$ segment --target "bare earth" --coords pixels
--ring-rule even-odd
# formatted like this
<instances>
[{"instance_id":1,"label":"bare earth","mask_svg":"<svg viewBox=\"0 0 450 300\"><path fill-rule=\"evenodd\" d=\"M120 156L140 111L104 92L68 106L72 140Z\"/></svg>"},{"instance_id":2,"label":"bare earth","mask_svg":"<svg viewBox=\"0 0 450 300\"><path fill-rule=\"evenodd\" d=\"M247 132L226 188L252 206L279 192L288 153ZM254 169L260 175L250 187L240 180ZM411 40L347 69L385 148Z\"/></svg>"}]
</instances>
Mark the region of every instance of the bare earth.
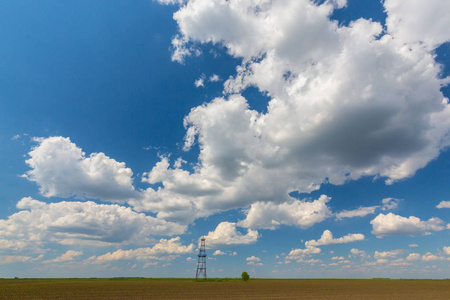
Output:
<instances>
[{"instance_id":1,"label":"bare earth","mask_svg":"<svg viewBox=\"0 0 450 300\"><path fill-rule=\"evenodd\" d=\"M324 279L296 280L252 279L247 282L236 280L220 280L204 282L196 282L190 279L0 279L0 299L383 299L450 299L450 280L384 280L372 279L368 280Z\"/></svg>"}]
</instances>

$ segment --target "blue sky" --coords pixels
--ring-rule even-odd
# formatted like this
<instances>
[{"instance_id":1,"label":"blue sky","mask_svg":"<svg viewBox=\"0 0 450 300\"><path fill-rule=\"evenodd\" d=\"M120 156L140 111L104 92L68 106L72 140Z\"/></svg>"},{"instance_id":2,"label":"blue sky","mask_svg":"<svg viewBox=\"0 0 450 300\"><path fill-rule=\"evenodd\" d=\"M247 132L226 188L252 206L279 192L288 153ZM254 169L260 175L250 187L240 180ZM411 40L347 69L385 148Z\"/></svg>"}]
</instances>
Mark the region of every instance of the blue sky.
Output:
<instances>
[{"instance_id":1,"label":"blue sky","mask_svg":"<svg viewBox=\"0 0 450 300\"><path fill-rule=\"evenodd\" d=\"M0 183L0 277L102 277L125 276L164 277L194 277L200 236L206 236L209 277L238 277L245 270L253 277L282 278L342 277L449 278L450 151L450 112L449 1L352 0L302 1L146 0L129 3L122 1L17 1L0 3Z\"/></svg>"}]
</instances>

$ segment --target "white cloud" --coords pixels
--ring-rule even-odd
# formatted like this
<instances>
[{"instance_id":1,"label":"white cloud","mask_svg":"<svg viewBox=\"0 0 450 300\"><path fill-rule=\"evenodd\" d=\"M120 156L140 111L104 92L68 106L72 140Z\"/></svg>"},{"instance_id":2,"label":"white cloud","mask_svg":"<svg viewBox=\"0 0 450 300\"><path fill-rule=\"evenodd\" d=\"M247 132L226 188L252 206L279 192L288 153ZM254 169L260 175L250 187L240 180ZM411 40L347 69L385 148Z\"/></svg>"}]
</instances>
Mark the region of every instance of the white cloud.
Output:
<instances>
[{"instance_id":1,"label":"white cloud","mask_svg":"<svg viewBox=\"0 0 450 300\"><path fill-rule=\"evenodd\" d=\"M341 220L344 218L363 217L369 214L373 214L379 208L384 211L385 210L391 210L397 208L400 201L399 199L393 198L386 198L382 199L382 206L360 207L354 210L346 210L336 213L336 218L337 220Z\"/></svg>"},{"instance_id":2,"label":"white cloud","mask_svg":"<svg viewBox=\"0 0 450 300\"><path fill-rule=\"evenodd\" d=\"M181 234L186 230L186 226L151 217L141 213L137 213L128 208L120 206L116 204L112 205L98 204L90 201L86 202L71 202L45 203L26 197L18 202L16 207L22 210L10 216L5 220L0 220L0 249L18 250L25 249L37 249L45 243L52 242L69 245L87 244L96 245L125 244L141 244L150 242L150 235L168 235Z\"/></svg>"},{"instance_id":3,"label":"white cloud","mask_svg":"<svg viewBox=\"0 0 450 300\"><path fill-rule=\"evenodd\" d=\"M191 244L187 246L181 245L180 237L176 237L168 240L166 239L161 239L157 244L152 247L140 248L128 250L124 250L120 249L114 252L109 252L103 255L99 256L93 256L86 260L87 263L102 263L121 260L153 260L157 259L170 260L182 254L189 254L193 252L195 247Z\"/></svg>"},{"instance_id":4,"label":"white cloud","mask_svg":"<svg viewBox=\"0 0 450 300\"><path fill-rule=\"evenodd\" d=\"M254 262L259 261L257 262L261 261L261 259L257 257L253 256L249 257L248 258L247 256L246 261L252 261Z\"/></svg>"},{"instance_id":5,"label":"white cloud","mask_svg":"<svg viewBox=\"0 0 450 300\"><path fill-rule=\"evenodd\" d=\"M450 246L448 247L443 247L444 252L446 255L450 255Z\"/></svg>"},{"instance_id":6,"label":"white cloud","mask_svg":"<svg viewBox=\"0 0 450 300\"><path fill-rule=\"evenodd\" d=\"M308 246L304 249L295 249L291 250L289 254L286 257L287 260L302 260L304 257L321 253L321 249L313 246Z\"/></svg>"},{"instance_id":7,"label":"white cloud","mask_svg":"<svg viewBox=\"0 0 450 300\"><path fill-rule=\"evenodd\" d=\"M418 0L405 2L401 0L386 0L384 3L388 17L386 21L388 32L392 34L401 43L422 43L429 48L434 48L450 39L450 34L448 30L450 27L450 21L448 17L450 13L450 3L445 0Z\"/></svg>"},{"instance_id":8,"label":"white cloud","mask_svg":"<svg viewBox=\"0 0 450 300\"><path fill-rule=\"evenodd\" d=\"M332 257L331 260L342 260L346 259L342 256L338 256L340 257Z\"/></svg>"},{"instance_id":9,"label":"white cloud","mask_svg":"<svg viewBox=\"0 0 450 300\"><path fill-rule=\"evenodd\" d=\"M235 75L225 82L225 96L192 109L186 119L185 151L198 144L200 153L196 167L193 173L178 168L152 169L154 183L163 183L159 190L148 190L143 199L133 200L136 209L154 211L159 217L189 222L198 217L229 209L244 208L257 203L289 204L296 201L288 195L292 192L306 193L318 189L322 183L340 184L366 176L383 176L388 184L414 175L416 171L438 156L442 149L449 145L450 108L440 89L448 82L440 77L441 67L436 63L433 49L422 46L408 36L407 22L389 26L387 33L378 22L361 19L341 27L329 18L333 10L344 6L346 1L326 1L320 5L310 0L260 1L247 1L191 0L184 5L173 15L179 26L179 33L174 39L174 58L181 61L193 52L190 47L207 43L224 47L232 57L243 59ZM250 108L248 102L239 93L249 86L254 86L270 98L266 112L260 113ZM436 15L426 27L422 21L415 25L425 28L431 44L448 39L439 24L448 22L447 13ZM414 19L422 13L416 9L409 11L404 4L397 7L388 0L386 7L391 20L408 12L408 18ZM282 222L276 219L258 226L271 228ZM437 32L427 30L436 25ZM403 40L412 42L404 46Z\"/></svg>"},{"instance_id":10,"label":"white cloud","mask_svg":"<svg viewBox=\"0 0 450 300\"><path fill-rule=\"evenodd\" d=\"M256 266L263 266L263 264L262 263L258 263L253 261L249 261L251 262L247 262L247 265Z\"/></svg>"},{"instance_id":11,"label":"white cloud","mask_svg":"<svg viewBox=\"0 0 450 300\"><path fill-rule=\"evenodd\" d=\"M395 198L384 198L382 201L382 210L391 210L397 208L399 204L400 200Z\"/></svg>"},{"instance_id":12,"label":"white cloud","mask_svg":"<svg viewBox=\"0 0 450 300\"><path fill-rule=\"evenodd\" d=\"M226 255L226 253L220 250L216 250L213 254L213 256L222 255Z\"/></svg>"},{"instance_id":13,"label":"white cloud","mask_svg":"<svg viewBox=\"0 0 450 300\"><path fill-rule=\"evenodd\" d=\"M412 264L408 261L404 261L406 260L401 258L390 262L390 266L409 266Z\"/></svg>"},{"instance_id":14,"label":"white cloud","mask_svg":"<svg viewBox=\"0 0 450 300\"><path fill-rule=\"evenodd\" d=\"M286 203L278 204L271 202L259 202L252 204L250 208L247 212L247 216L245 220L239 222L238 224L243 227L258 229L275 229L281 225L290 225L297 226L303 229L309 228L316 223L321 222L330 216L331 212L327 205L331 198L323 194L320 198L311 202L295 200Z\"/></svg>"},{"instance_id":15,"label":"white cloud","mask_svg":"<svg viewBox=\"0 0 450 300\"><path fill-rule=\"evenodd\" d=\"M361 207L354 210L346 210L336 213L336 218L337 220L341 220L345 218L362 217L363 217L369 214L373 214L375 211L379 206L373 206L371 207Z\"/></svg>"},{"instance_id":16,"label":"white cloud","mask_svg":"<svg viewBox=\"0 0 450 300\"><path fill-rule=\"evenodd\" d=\"M205 87L204 86L205 75L203 74L196 80L195 80L194 84L197 88L201 87Z\"/></svg>"},{"instance_id":17,"label":"white cloud","mask_svg":"<svg viewBox=\"0 0 450 300\"><path fill-rule=\"evenodd\" d=\"M442 201L435 207L439 209L444 208L450 208L450 201Z\"/></svg>"},{"instance_id":18,"label":"white cloud","mask_svg":"<svg viewBox=\"0 0 450 300\"><path fill-rule=\"evenodd\" d=\"M205 237L206 243L206 247L212 249L221 247L225 246L229 246L245 244L252 244L256 242L259 236L257 231L248 229L245 235L236 230L236 223L223 222L218 225L214 231L210 231Z\"/></svg>"},{"instance_id":19,"label":"white cloud","mask_svg":"<svg viewBox=\"0 0 450 300\"><path fill-rule=\"evenodd\" d=\"M313 246L329 245L336 244L350 243L351 242L360 241L364 240L365 236L362 234L349 234L345 236L338 238L333 238L333 235L331 231L327 230L325 230L319 240L314 240L306 241L305 244L306 247Z\"/></svg>"},{"instance_id":20,"label":"white cloud","mask_svg":"<svg viewBox=\"0 0 450 300\"><path fill-rule=\"evenodd\" d=\"M409 261L417 261L422 259L420 258L422 258L420 254L416 253L410 253L407 257L406 259Z\"/></svg>"},{"instance_id":21,"label":"white cloud","mask_svg":"<svg viewBox=\"0 0 450 300\"><path fill-rule=\"evenodd\" d=\"M209 79L210 82L216 82L220 81L220 77L216 74L214 74L210 76Z\"/></svg>"},{"instance_id":22,"label":"white cloud","mask_svg":"<svg viewBox=\"0 0 450 300\"><path fill-rule=\"evenodd\" d=\"M185 0L156 0L158 3L168 5L174 5L176 4L181 5L185 3L187 1Z\"/></svg>"},{"instance_id":23,"label":"white cloud","mask_svg":"<svg viewBox=\"0 0 450 300\"><path fill-rule=\"evenodd\" d=\"M302 263L307 263L313 265L315 264L320 263L323 261L319 259L310 259L306 260L304 259L300 259L298 260L297 261L297 262Z\"/></svg>"},{"instance_id":24,"label":"white cloud","mask_svg":"<svg viewBox=\"0 0 450 300\"><path fill-rule=\"evenodd\" d=\"M44 263L56 263L67 262L75 260L76 258L81 256L83 255L83 251L79 251L69 250L67 252L56 258L51 260L44 261Z\"/></svg>"},{"instance_id":25,"label":"white cloud","mask_svg":"<svg viewBox=\"0 0 450 300\"><path fill-rule=\"evenodd\" d=\"M375 251L374 258L376 259L380 259L395 258L403 254L405 252L402 250L393 250L391 251L387 251L381 252Z\"/></svg>"},{"instance_id":26,"label":"white cloud","mask_svg":"<svg viewBox=\"0 0 450 300\"><path fill-rule=\"evenodd\" d=\"M437 218L432 218L427 221L422 221L418 218L413 216L407 218L391 213L385 214L380 214L374 219L370 222L373 227L372 234L376 235L379 238L386 236L399 235L407 235L411 236L424 235L431 233L428 231L440 231L445 229L445 224L441 219Z\"/></svg>"},{"instance_id":27,"label":"white cloud","mask_svg":"<svg viewBox=\"0 0 450 300\"><path fill-rule=\"evenodd\" d=\"M411 244L407 246L414 248L418 247L418 244Z\"/></svg>"},{"instance_id":28,"label":"white cloud","mask_svg":"<svg viewBox=\"0 0 450 300\"><path fill-rule=\"evenodd\" d=\"M363 258L367 257L367 255L365 251L364 250L360 250L356 248L353 248L349 251L351 252L351 256L354 257L358 257Z\"/></svg>"},{"instance_id":29,"label":"white cloud","mask_svg":"<svg viewBox=\"0 0 450 300\"><path fill-rule=\"evenodd\" d=\"M61 197L92 198L106 200L124 200L138 196L138 192L134 189L131 169L127 168L124 163L118 162L102 153L92 153L87 158L84 152L67 138L59 137L51 137L43 139L35 139L39 144L28 153L30 157L26 162L31 168L24 176L29 180L37 183L40 187L40 193L46 197Z\"/></svg>"},{"instance_id":30,"label":"white cloud","mask_svg":"<svg viewBox=\"0 0 450 300\"><path fill-rule=\"evenodd\" d=\"M39 260L44 256L42 254L35 258L34 258L30 256L12 255L2 255L0 262L0 266L2 264L21 263L30 262L34 261Z\"/></svg>"},{"instance_id":31,"label":"white cloud","mask_svg":"<svg viewBox=\"0 0 450 300\"><path fill-rule=\"evenodd\" d=\"M429 252L428 252L422 256L422 260L427 262L429 261L444 260L448 260L445 257L441 256L437 256Z\"/></svg>"}]
</instances>

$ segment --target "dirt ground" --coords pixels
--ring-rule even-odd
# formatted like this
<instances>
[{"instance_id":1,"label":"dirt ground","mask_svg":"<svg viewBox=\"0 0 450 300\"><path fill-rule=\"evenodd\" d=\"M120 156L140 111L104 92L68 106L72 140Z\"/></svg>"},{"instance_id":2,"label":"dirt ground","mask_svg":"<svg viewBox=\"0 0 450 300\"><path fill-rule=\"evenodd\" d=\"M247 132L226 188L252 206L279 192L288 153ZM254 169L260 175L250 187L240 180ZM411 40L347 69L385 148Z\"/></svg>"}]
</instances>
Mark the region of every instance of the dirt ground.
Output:
<instances>
[{"instance_id":1,"label":"dirt ground","mask_svg":"<svg viewBox=\"0 0 450 300\"><path fill-rule=\"evenodd\" d=\"M450 280L384 280L372 279L368 280L324 279L287 280L263 279L252 279L247 282L236 280L219 280L204 282L196 282L190 279L0 279L0 299L383 299L450 299Z\"/></svg>"}]
</instances>

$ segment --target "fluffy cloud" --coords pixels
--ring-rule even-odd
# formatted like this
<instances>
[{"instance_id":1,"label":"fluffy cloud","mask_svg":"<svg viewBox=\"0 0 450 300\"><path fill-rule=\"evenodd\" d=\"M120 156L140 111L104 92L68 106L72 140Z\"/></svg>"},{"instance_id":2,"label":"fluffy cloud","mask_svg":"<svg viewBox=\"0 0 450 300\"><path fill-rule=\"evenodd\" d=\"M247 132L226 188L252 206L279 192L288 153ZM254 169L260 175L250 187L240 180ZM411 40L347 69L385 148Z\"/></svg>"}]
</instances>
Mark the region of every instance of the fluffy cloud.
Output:
<instances>
[{"instance_id":1,"label":"fluffy cloud","mask_svg":"<svg viewBox=\"0 0 450 300\"><path fill-rule=\"evenodd\" d=\"M448 259L442 256L437 256L429 252L428 252L422 256L422 260L427 262L430 261L442 260L446 260Z\"/></svg>"},{"instance_id":2,"label":"fluffy cloud","mask_svg":"<svg viewBox=\"0 0 450 300\"><path fill-rule=\"evenodd\" d=\"M193 244L187 246L181 245L180 237L176 237L168 240L166 239L161 239L157 244L152 247L140 248L129 250L123 250L121 249L114 252L109 252L103 255L90 257L86 262L91 263L102 263L121 260L144 260L142 261L158 259L170 260L182 254L189 254L193 252L195 248Z\"/></svg>"},{"instance_id":3,"label":"fluffy cloud","mask_svg":"<svg viewBox=\"0 0 450 300\"><path fill-rule=\"evenodd\" d=\"M213 256L222 255L226 255L226 253L220 250L216 250L213 254Z\"/></svg>"},{"instance_id":4,"label":"fluffy cloud","mask_svg":"<svg viewBox=\"0 0 450 300\"><path fill-rule=\"evenodd\" d=\"M345 260L345 258L341 256L339 257L332 257L331 260Z\"/></svg>"},{"instance_id":5,"label":"fluffy cloud","mask_svg":"<svg viewBox=\"0 0 450 300\"><path fill-rule=\"evenodd\" d=\"M399 235L406 235L413 236L430 234L429 230L430 231L440 231L445 229L445 224L441 219L437 218L432 218L427 221L422 221L418 218L413 216L407 218L391 213L385 214L380 214L374 219L370 222L373 227L372 234L376 235L379 238L386 236Z\"/></svg>"},{"instance_id":6,"label":"fluffy cloud","mask_svg":"<svg viewBox=\"0 0 450 300\"><path fill-rule=\"evenodd\" d=\"M252 261L254 262L259 261L257 262L261 261L261 259L257 257L253 256L249 257L248 258L247 256L246 261Z\"/></svg>"},{"instance_id":7,"label":"fluffy cloud","mask_svg":"<svg viewBox=\"0 0 450 300\"><path fill-rule=\"evenodd\" d=\"M130 209L117 205L104 205L91 202L71 202L45 203L26 197L18 202L16 207L22 210L10 216L5 220L0 220L0 248L7 250L33 249L48 242L54 242L62 244L89 244L94 245L127 244L133 243L140 244L150 242L149 235L170 235L183 233L187 227L178 224L169 222L134 212Z\"/></svg>"},{"instance_id":8,"label":"fluffy cloud","mask_svg":"<svg viewBox=\"0 0 450 300\"><path fill-rule=\"evenodd\" d=\"M397 208L399 204L400 200L395 198L384 198L382 201L382 210L391 210Z\"/></svg>"},{"instance_id":9,"label":"fluffy cloud","mask_svg":"<svg viewBox=\"0 0 450 300\"><path fill-rule=\"evenodd\" d=\"M40 260L43 256L42 254L35 258L34 258L30 256L11 255L3 255L1 260L0 261L0 265L3 264L7 264L21 262L21 263L26 262L30 262Z\"/></svg>"},{"instance_id":10,"label":"fluffy cloud","mask_svg":"<svg viewBox=\"0 0 450 300\"><path fill-rule=\"evenodd\" d=\"M225 246L229 246L245 244L252 244L256 242L259 236L257 231L248 229L245 235L236 230L236 223L223 222L218 225L214 231L210 231L205 237L206 241L206 247L212 249L221 247Z\"/></svg>"},{"instance_id":11,"label":"fluffy cloud","mask_svg":"<svg viewBox=\"0 0 450 300\"><path fill-rule=\"evenodd\" d=\"M346 210L336 213L336 218L337 220L341 220L344 218L363 217L369 214L373 214L378 209L385 210L389 210L397 208L400 201L399 199L391 198L386 198L382 199L382 206L360 207L359 208L352 210Z\"/></svg>"},{"instance_id":12,"label":"fluffy cloud","mask_svg":"<svg viewBox=\"0 0 450 300\"><path fill-rule=\"evenodd\" d=\"M439 209L444 208L450 208L450 201L442 201L435 207Z\"/></svg>"},{"instance_id":13,"label":"fluffy cloud","mask_svg":"<svg viewBox=\"0 0 450 300\"><path fill-rule=\"evenodd\" d=\"M209 79L210 82L216 82L220 81L220 77L216 74L214 74L210 76Z\"/></svg>"},{"instance_id":14,"label":"fluffy cloud","mask_svg":"<svg viewBox=\"0 0 450 300\"><path fill-rule=\"evenodd\" d=\"M257 266L263 266L263 264L261 263L251 261L246 263L248 264L246 265Z\"/></svg>"},{"instance_id":15,"label":"fluffy cloud","mask_svg":"<svg viewBox=\"0 0 450 300\"><path fill-rule=\"evenodd\" d=\"M447 17L450 12L450 4L448 1L436 0L416 0L407 2L399 0L386 0L384 3L388 16L386 23L389 32L402 43L421 43L429 48L433 48L440 44L450 40L450 33L447 28L450 28L450 19Z\"/></svg>"},{"instance_id":16,"label":"fluffy cloud","mask_svg":"<svg viewBox=\"0 0 450 300\"><path fill-rule=\"evenodd\" d=\"M247 216L245 220L238 222L239 226L257 229L275 229L281 225L290 225L297 226L303 229L309 228L316 223L321 222L331 215L331 212L327 205L331 198L323 194L320 198L311 202L295 200L286 203L278 204L271 202L259 202L252 204L250 208L247 212Z\"/></svg>"},{"instance_id":17,"label":"fluffy cloud","mask_svg":"<svg viewBox=\"0 0 450 300\"><path fill-rule=\"evenodd\" d=\"M440 90L449 80L440 78L441 66L436 63L433 49L450 38L446 30L448 22L448 5L439 5L439 12L430 20L414 22L415 31L409 29L410 20L417 20L424 12L419 8L428 2L418 0L410 7L395 0L385 1L389 29L384 33L381 24L362 18L343 27L329 18L334 10L346 6L345 0L331 0L320 3L308 0L259 1L219 0L159 0L160 3L181 5L174 17L180 30L173 40L173 59L181 62L187 56L201 53L198 47L207 43L224 47L230 55L243 60L233 76L225 82L225 96L192 109L184 121L186 131L184 151L198 145L200 153L193 172L184 170L181 164L170 166L168 158L163 158L141 180L161 187L140 192L134 190L131 169L102 153L87 155L67 138L55 137L40 140L27 162L31 169L25 176L40 186L42 195L127 201L136 211L150 211L157 214L158 218L188 223L223 210L250 207L250 216L239 224L251 228L275 228L280 224L293 225L306 228L326 217L326 209L312 209L310 215L302 212L306 204L290 197L291 192L307 193L318 189L322 183L340 184L366 176L382 176L388 184L409 177L439 155L440 151L449 145L450 107ZM253 85L270 98L266 113L255 112L240 92ZM277 217L266 222L259 217L269 208L277 212ZM427 9L435 10L440 1L433 0ZM411 32L428 32L416 36ZM287 213L287 208L296 213Z\"/></svg>"},{"instance_id":18,"label":"fluffy cloud","mask_svg":"<svg viewBox=\"0 0 450 300\"><path fill-rule=\"evenodd\" d=\"M345 218L362 217L363 217L369 214L373 214L375 211L379 206L373 206L371 207L361 207L354 210L346 210L336 213L336 218L337 220L341 220Z\"/></svg>"},{"instance_id":19,"label":"fluffy cloud","mask_svg":"<svg viewBox=\"0 0 450 300\"><path fill-rule=\"evenodd\" d=\"M68 250L67 252L58 257L54 259L45 261L44 263L57 263L73 261L74 259L83 255L83 252L81 251Z\"/></svg>"},{"instance_id":20,"label":"fluffy cloud","mask_svg":"<svg viewBox=\"0 0 450 300\"><path fill-rule=\"evenodd\" d=\"M163 185L159 190L147 190L145 199L133 200L136 209L155 211L160 217L189 222L194 218L225 210L255 205L254 210L264 211L265 205L282 214L284 207L275 209L276 204L288 206L296 201L288 195L295 191L302 193L318 189L322 183L340 184L366 176L382 176L390 184L398 180L409 177L439 155L440 151L449 145L450 108L440 89L449 80L440 78L441 68L435 61L433 50L438 44L450 39L444 29L448 21L448 7L440 4L438 13L431 20L414 22L414 26L428 33L412 37L408 20L416 20L423 12L416 8L429 2L416 0L412 9L398 1L386 1L386 8L389 18L387 33L378 22L360 19L344 27L329 19L334 10L343 7L347 1L326 1L321 4L310 0L252 1L191 0L186 2L174 15L179 27L179 33L174 39L174 56L179 60L192 53L192 46L208 43L225 47L229 54L243 60L235 74L225 84L226 96L194 108L185 119L186 132L184 149L188 150L197 144L200 150L197 165L193 173L177 168L164 167L164 162L151 171L147 179ZM245 98L238 94L252 85L270 98L266 114L252 110ZM261 223L248 223L259 228L275 228L279 219ZM431 5L434 10L441 1L433 1ZM289 225L304 226L289 220ZM417 40L419 36L427 40Z\"/></svg>"},{"instance_id":21,"label":"fluffy cloud","mask_svg":"<svg viewBox=\"0 0 450 300\"><path fill-rule=\"evenodd\" d=\"M360 250L356 248L352 248L350 252L351 252L351 256L354 257L358 257L362 259L366 257L367 257L367 255L365 251L364 250Z\"/></svg>"},{"instance_id":22,"label":"fluffy cloud","mask_svg":"<svg viewBox=\"0 0 450 300\"><path fill-rule=\"evenodd\" d=\"M204 86L205 75L203 74L196 80L195 80L194 84L197 88L201 87L205 87Z\"/></svg>"},{"instance_id":23,"label":"fluffy cloud","mask_svg":"<svg viewBox=\"0 0 450 300\"><path fill-rule=\"evenodd\" d=\"M26 162L31 168L24 176L29 180L37 183L40 187L40 192L46 197L62 197L91 198L106 200L124 200L139 196L132 184L133 172L122 163L110 158L103 153L93 153L87 157L84 152L67 138L59 137L51 137L43 139L34 139L40 144L29 152L30 157Z\"/></svg>"},{"instance_id":24,"label":"fluffy cloud","mask_svg":"<svg viewBox=\"0 0 450 300\"><path fill-rule=\"evenodd\" d=\"M414 261L421 260L421 255L417 253L410 253L407 257L406 259L409 261Z\"/></svg>"},{"instance_id":25,"label":"fluffy cloud","mask_svg":"<svg viewBox=\"0 0 450 300\"><path fill-rule=\"evenodd\" d=\"M362 234L349 234L345 236L338 238L333 238L333 235L331 231L327 230L325 230L319 240L312 240L305 242L305 247L326 245L339 244L347 243L364 240L365 236Z\"/></svg>"},{"instance_id":26,"label":"fluffy cloud","mask_svg":"<svg viewBox=\"0 0 450 300\"><path fill-rule=\"evenodd\" d=\"M309 246L304 249L295 249L291 250L289 254L286 257L287 260L296 260L301 262L304 258L304 257L321 253L321 249L313 246Z\"/></svg>"},{"instance_id":27,"label":"fluffy cloud","mask_svg":"<svg viewBox=\"0 0 450 300\"><path fill-rule=\"evenodd\" d=\"M448 247L443 247L444 252L446 255L450 255L450 246Z\"/></svg>"},{"instance_id":28,"label":"fluffy cloud","mask_svg":"<svg viewBox=\"0 0 450 300\"><path fill-rule=\"evenodd\" d=\"M393 250L391 251L387 251L381 252L375 251L374 256L375 259L382 259L393 258L398 257L398 256L403 254L405 252L402 250Z\"/></svg>"}]
</instances>

